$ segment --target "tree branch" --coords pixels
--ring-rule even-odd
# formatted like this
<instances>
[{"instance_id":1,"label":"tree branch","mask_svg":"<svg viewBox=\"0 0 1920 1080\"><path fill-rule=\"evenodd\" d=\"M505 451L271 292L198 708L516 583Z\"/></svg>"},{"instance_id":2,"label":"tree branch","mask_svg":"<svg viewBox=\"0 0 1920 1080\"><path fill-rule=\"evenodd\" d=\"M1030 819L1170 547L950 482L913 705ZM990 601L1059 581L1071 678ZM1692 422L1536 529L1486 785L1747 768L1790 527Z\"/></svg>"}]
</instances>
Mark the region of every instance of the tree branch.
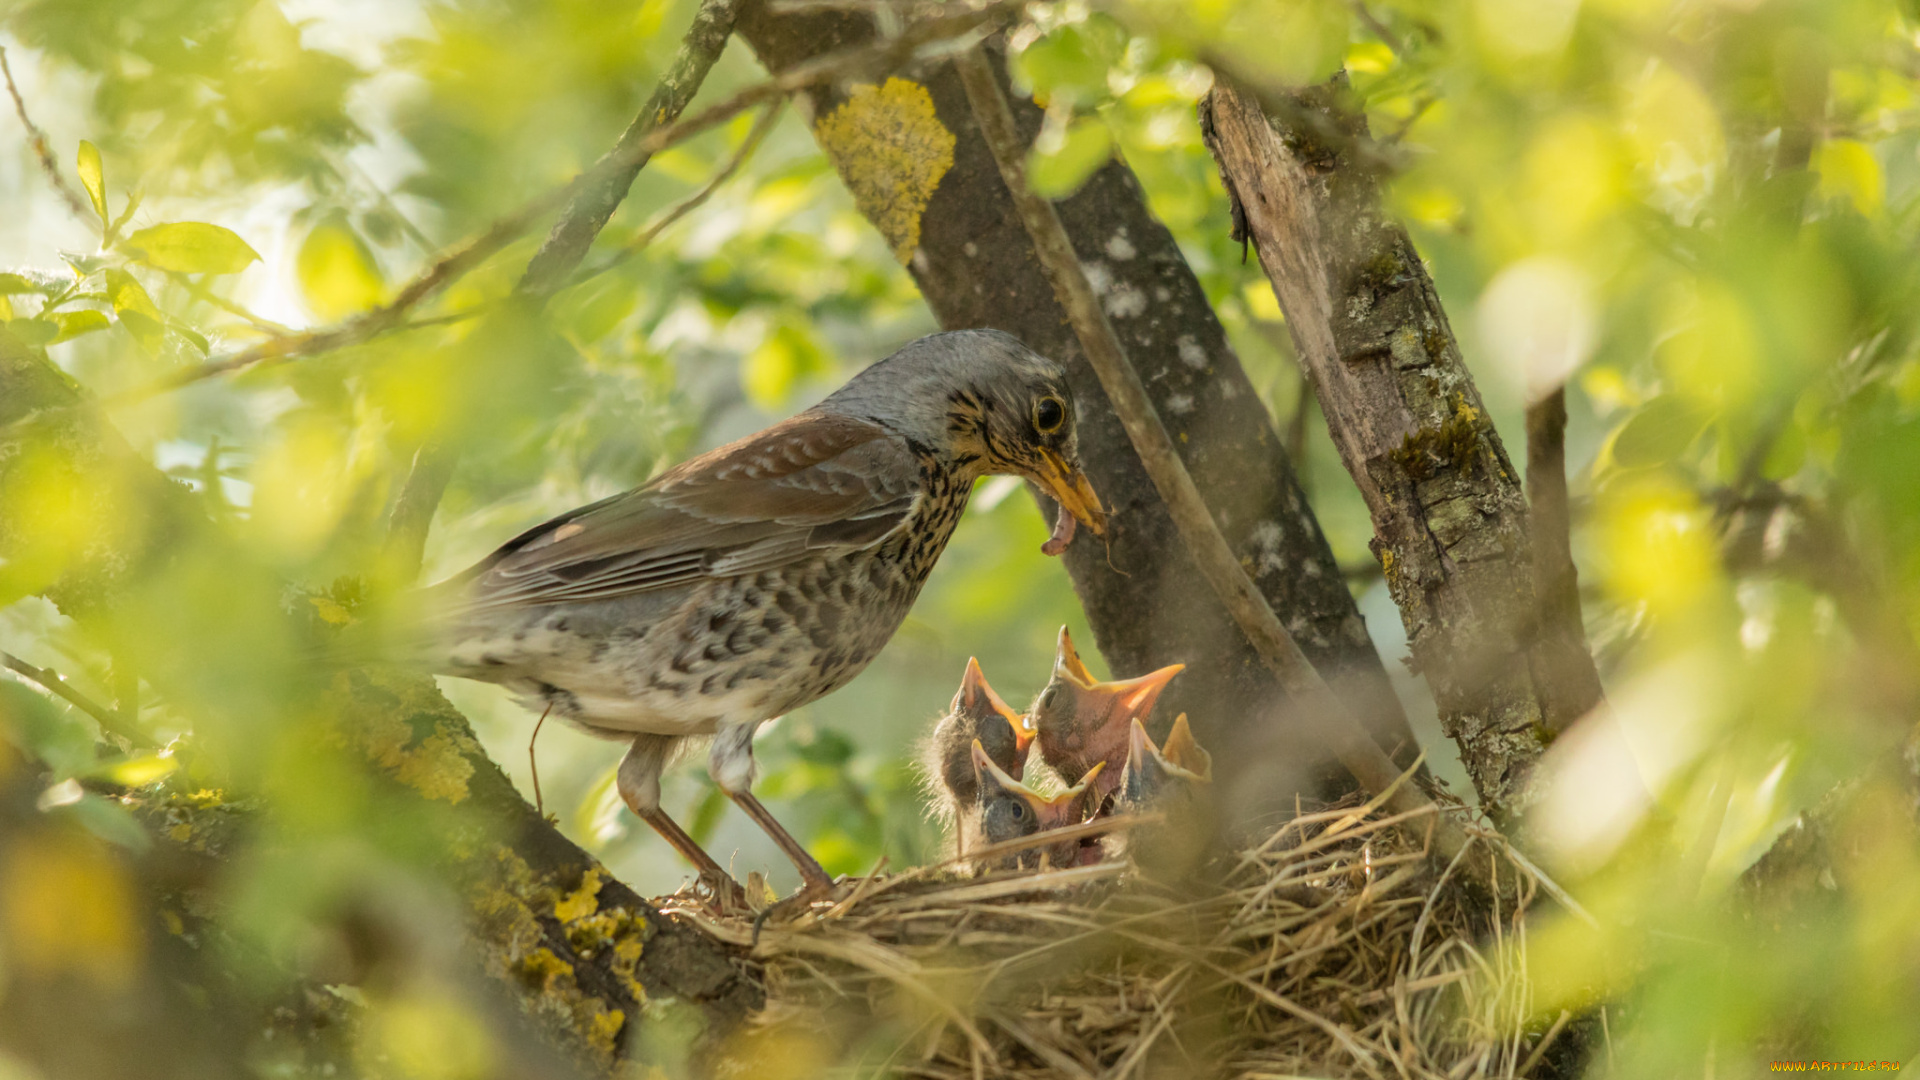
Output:
<instances>
[{"instance_id":1,"label":"tree branch","mask_svg":"<svg viewBox=\"0 0 1920 1080\"><path fill-rule=\"evenodd\" d=\"M1243 823L1291 809L1296 794L1327 799L1353 791L1354 782L1303 722L1259 723L1291 703L1201 576L1061 309L952 64L933 57L901 73L899 108L939 143L952 136L951 167L939 173L942 155L919 160L932 189L917 217L918 240L905 265L943 328L999 328L1065 365L1069 387L1080 405L1077 435L1084 465L1110 512L1109 542L1073 544L1062 558L1102 654L1117 674L1136 674L1178 662L1188 669L1162 696L1158 716L1191 713L1198 737L1214 751L1225 820ZM1118 158L1097 169L1080 190L1056 204L1076 254L1100 275L1102 297L1186 467L1239 559L1311 660L1404 768L1418 757L1418 744L1274 424L1175 238L1154 215L1133 172ZM879 30L864 13L775 14L783 5L758 2L743 10L738 32L771 71L785 71L872 38ZM868 107L858 88L822 84L807 91L802 104L816 122ZM826 140L824 147L852 189L885 144ZM898 200L886 195L855 201L881 231L899 230ZM1008 102L1024 142L1043 126L1042 109L1017 96Z\"/></svg>"},{"instance_id":2,"label":"tree branch","mask_svg":"<svg viewBox=\"0 0 1920 1080\"><path fill-rule=\"evenodd\" d=\"M56 192L68 206L75 216L87 222L96 219L87 200L69 184L59 167L47 136L30 118L26 105L13 76L5 47L0 46L0 74L4 74L6 85L14 104L17 116L27 131L30 144L41 167Z\"/></svg>"},{"instance_id":3,"label":"tree branch","mask_svg":"<svg viewBox=\"0 0 1920 1080\"><path fill-rule=\"evenodd\" d=\"M608 154L588 172L591 178L577 189L544 243L530 261L515 290L526 297L544 297L561 288L626 195L651 154L638 149L661 124L676 120L696 93L730 38L740 0L702 0L674 60L641 110Z\"/></svg>"},{"instance_id":4,"label":"tree branch","mask_svg":"<svg viewBox=\"0 0 1920 1080\"><path fill-rule=\"evenodd\" d=\"M599 264L582 270L567 283L567 287L578 285L607 272L643 251L666 229L705 203L744 166L781 116L783 101L776 101L766 107L740 146L714 175L699 189L652 219L616 251Z\"/></svg>"},{"instance_id":5,"label":"tree branch","mask_svg":"<svg viewBox=\"0 0 1920 1080\"><path fill-rule=\"evenodd\" d=\"M342 673L318 698L345 742L362 750L394 779L399 795L423 812L435 801L457 807L462 825L444 871L460 885L478 960L569 1055L588 1062L609 1062L649 1000L680 999L721 1031L758 1006L761 992L733 951L658 912L537 815L486 755L465 721L425 676L374 670ZM75 519L98 525L96 533L74 539L78 557L41 591L84 626L111 638L115 597L147 587L145 575L176 573L186 551L217 564L252 565L200 512L191 495L122 441L48 360L0 328L0 490L18 490L20 464L57 456L74 475L73 488L109 499ZM180 681L179 666L206 659L163 649L142 670L162 694ZM0 515L0 563L32 547L34 521ZM140 633L186 641L194 636L188 629L154 623L166 613L143 608ZM592 925L564 916L557 902L585 890L594 900L564 906ZM34 424L4 423L36 415Z\"/></svg>"},{"instance_id":6,"label":"tree branch","mask_svg":"<svg viewBox=\"0 0 1920 1080\"><path fill-rule=\"evenodd\" d=\"M37 667L8 652L0 651L0 664L64 700L94 719L105 732L120 737L137 747L150 748L158 745L154 740L136 727L128 725L120 714L96 702L72 687L56 671Z\"/></svg>"},{"instance_id":7,"label":"tree branch","mask_svg":"<svg viewBox=\"0 0 1920 1080\"><path fill-rule=\"evenodd\" d=\"M1585 635L1576 568L1571 552L1570 521L1565 459L1566 391L1559 386L1528 407L1526 415L1528 466L1526 480L1533 559L1533 582L1540 636L1534 652L1542 668L1539 674L1547 727L1554 732L1562 731L1602 702L1603 692Z\"/></svg>"},{"instance_id":8,"label":"tree branch","mask_svg":"<svg viewBox=\"0 0 1920 1080\"><path fill-rule=\"evenodd\" d=\"M665 124L672 125L692 100L730 38L739 0L703 0L671 64L641 110L613 148L577 181L566 207L516 285L513 300L538 305L565 283L628 192L653 151L644 148ZM459 449L432 440L419 447L390 516L383 568L398 582L411 582L418 576L432 519L458 464Z\"/></svg>"},{"instance_id":9,"label":"tree branch","mask_svg":"<svg viewBox=\"0 0 1920 1080\"><path fill-rule=\"evenodd\" d=\"M1531 770L1552 734L1552 673L1565 666L1593 694L1599 684L1589 655L1563 648L1548 660L1540 648L1525 495L1461 356L1430 276L1406 233L1380 211L1374 166L1353 151L1367 145L1364 118L1346 107L1344 79L1299 92L1277 116L1223 76L1202 105L1202 129L1270 278L1342 459L1369 505L1375 532L1373 545L1405 624L1412 654L1436 695L1443 727L1459 746L1484 808L1502 824L1516 819L1534 799ZM1329 128L1345 134L1339 141L1320 137Z\"/></svg>"},{"instance_id":10,"label":"tree branch","mask_svg":"<svg viewBox=\"0 0 1920 1080\"><path fill-rule=\"evenodd\" d=\"M220 359L194 366L103 400L108 405L132 404L197 382L263 365L314 356L367 341L388 332L407 328L406 314L522 235L540 216L562 206L605 174L612 174L746 111L817 83L895 68L915 55L922 46L966 35L980 27L1014 0L999 0L987 7L918 24L898 37L872 46L844 50L825 56L748 87L693 116L655 129L629 145L615 150L568 183L538 195L463 244L444 252L388 303L335 326L265 342Z\"/></svg>"},{"instance_id":11,"label":"tree branch","mask_svg":"<svg viewBox=\"0 0 1920 1080\"><path fill-rule=\"evenodd\" d=\"M1386 797L1396 814L1438 809L1416 784L1399 783L1401 772L1347 710L1311 665L1225 542L1107 318L1052 204L1032 191L1024 176L1025 146L1021 143L1007 101L983 52L976 48L955 60L976 117L1041 262L1108 397L1202 573L1273 674L1322 729L1337 758L1370 793ZM1435 814L1435 850L1448 860L1464 849L1467 837L1450 815Z\"/></svg>"}]
</instances>

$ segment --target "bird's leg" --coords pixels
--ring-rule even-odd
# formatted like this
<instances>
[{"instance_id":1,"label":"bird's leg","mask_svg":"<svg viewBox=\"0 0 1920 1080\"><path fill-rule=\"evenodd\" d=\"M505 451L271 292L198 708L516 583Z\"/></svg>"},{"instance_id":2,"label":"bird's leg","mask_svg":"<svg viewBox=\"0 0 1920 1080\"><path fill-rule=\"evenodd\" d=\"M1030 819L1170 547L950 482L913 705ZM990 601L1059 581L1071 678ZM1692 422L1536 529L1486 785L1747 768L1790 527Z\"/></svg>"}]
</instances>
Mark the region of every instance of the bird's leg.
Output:
<instances>
[{"instance_id":1,"label":"bird's leg","mask_svg":"<svg viewBox=\"0 0 1920 1080\"><path fill-rule=\"evenodd\" d=\"M717 894L723 894L736 904L746 906L745 890L688 834L660 808L660 776L677 738L643 733L635 737L616 774L616 787L628 807L695 867L699 874Z\"/></svg>"},{"instance_id":2,"label":"bird's leg","mask_svg":"<svg viewBox=\"0 0 1920 1080\"><path fill-rule=\"evenodd\" d=\"M823 896L831 892L832 882L821 866L771 814L750 790L754 772L751 744L757 724L748 723L723 727L714 737L710 753L709 770L719 787L769 835L797 868L803 883L802 895Z\"/></svg>"}]
</instances>

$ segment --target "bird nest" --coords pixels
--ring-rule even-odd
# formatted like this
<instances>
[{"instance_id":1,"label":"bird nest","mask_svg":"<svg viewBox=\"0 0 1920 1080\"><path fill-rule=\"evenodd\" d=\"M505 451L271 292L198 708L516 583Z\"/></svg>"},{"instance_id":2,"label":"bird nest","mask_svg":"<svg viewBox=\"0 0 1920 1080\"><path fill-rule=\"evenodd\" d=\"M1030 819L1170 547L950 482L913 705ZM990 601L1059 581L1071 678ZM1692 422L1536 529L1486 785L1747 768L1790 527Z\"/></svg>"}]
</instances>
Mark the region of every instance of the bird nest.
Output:
<instances>
[{"instance_id":1,"label":"bird nest","mask_svg":"<svg viewBox=\"0 0 1920 1080\"><path fill-rule=\"evenodd\" d=\"M734 1048L755 1075L892 1074L941 1078L1184 1075L1442 1078L1527 1075L1561 1030L1536 1028L1525 968L1525 910L1543 880L1497 838L1481 833L1449 866L1435 867L1422 817L1386 817L1370 803L1297 815L1238 853L1171 881L1125 862L961 876L949 865L846 881L837 899L795 916L723 917L685 897L664 904L763 962L769 1005ZM1480 863L1505 901L1471 903L1460 887L1465 859ZM1113 828L1111 818L1078 828Z\"/></svg>"}]
</instances>

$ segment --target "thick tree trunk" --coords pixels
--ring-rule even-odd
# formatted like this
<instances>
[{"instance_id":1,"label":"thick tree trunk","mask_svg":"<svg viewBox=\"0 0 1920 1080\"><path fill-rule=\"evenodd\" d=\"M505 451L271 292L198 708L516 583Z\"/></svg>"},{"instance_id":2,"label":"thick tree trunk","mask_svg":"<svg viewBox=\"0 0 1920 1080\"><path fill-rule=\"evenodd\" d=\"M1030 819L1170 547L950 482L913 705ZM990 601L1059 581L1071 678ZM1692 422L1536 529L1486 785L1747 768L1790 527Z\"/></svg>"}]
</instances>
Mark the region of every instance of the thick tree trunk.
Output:
<instances>
[{"instance_id":1,"label":"thick tree trunk","mask_svg":"<svg viewBox=\"0 0 1920 1080\"><path fill-rule=\"evenodd\" d=\"M726 1030L761 1003L761 991L737 951L662 915L536 814L480 747L462 716L440 695L428 676L375 670L339 673L321 702L340 742L359 748L394 781L397 795L454 806L457 835L448 837L444 873L469 905L467 927L475 956L563 1055L595 1070L609 1067L646 1006L678 1001L694 1010L710 1030ZM70 615L114 637L116 597L189 551L220 550L229 542L202 517L190 494L132 451L53 365L0 328L0 503L16 512L0 515L0 564L30 571L35 544L36 512L22 500L47 495L47 478L55 475L77 505L44 507L48 519L100 523L77 547L79 557L37 588ZM167 664L143 666L164 693ZM249 562L237 552L229 563L237 570Z\"/></svg>"},{"instance_id":2,"label":"thick tree trunk","mask_svg":"<svg viewBox=\"0 0 1920 1080\"><path fill-rule=\"evenodd\" d=\"M1375 177L1354 158L1353 147L1366 136L1364 119L1340 108L1343 79L1296 95L1295 112L1326 124L1286 124L1270 120L1253 97L1222 79L1202 104L1202 126L1270 279L1344 463L1365 497L1376 530L1373 545L1405 624L1414 659L1434 691L1445 730L1455 739L1485 808L1498 819L1511 819L1529 805L1531 768L1553 734L1551 672L1567 658L1536 648L1541 611L1535 601L1526 503L1521 484L1464 364L1435 287L1405 231L1382 214ZM1591 675L1592 661L1583 654L1575 665Z\"/></svg>"},{"instance_id":3,"label":"thick tree trunk","mask_svg":"<svg viewBox=\"0 0 1920 1080\"><path fill-rule=\"evenodd\" d=\"M1066 364L1079 409L1081 453L1091 478L1113 515L1109 546L1083 536L1064 557L1102 653L1118 673L1132 674L1177 661L1191 669L1172 684L1155 713L1162 725L1186 710L1202 742L1212 747L1224 789L1239 809L1288 799L1305 785L1347 785L1295 723L1268 723L1282 702L1279 689L1198 573L1060 309L951 65L938 62L880 90L825 86L806 99L815 129L864 211L894 244L944 327L998 327ZM1166 426L1227 539L1310 659L1366 722L1377 741L1406 765L1416 753L1413 737L1357 610L1260 401L1171 235L1151 214L1132 172L1116 160L1098 171L1081 191L1058 204L1059 213ZM756 0L742 9L736 31L773 72L873 37L867 18L839 13L780 15ZM1015 117L1029 141L1041 126L1041 110L1019 99Z\"/></svg>"}]
</instances>

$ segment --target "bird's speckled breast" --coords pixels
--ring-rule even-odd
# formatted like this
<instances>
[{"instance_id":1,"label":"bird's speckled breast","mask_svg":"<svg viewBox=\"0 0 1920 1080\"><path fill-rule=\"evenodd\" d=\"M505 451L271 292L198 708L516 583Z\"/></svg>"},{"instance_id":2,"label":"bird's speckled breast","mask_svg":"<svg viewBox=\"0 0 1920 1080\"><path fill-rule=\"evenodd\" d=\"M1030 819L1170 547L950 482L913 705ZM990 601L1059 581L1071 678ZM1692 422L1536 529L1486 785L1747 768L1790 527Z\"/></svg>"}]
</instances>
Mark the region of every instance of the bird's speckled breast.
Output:
<instances>
[{"instance_id":1,"label":"bird's speckled breast","mask_svg":"<svg viewBox=\"0 0 1920 1080\"><path fill-rule=\"evenodd\" d=\"M746 576L714 579L674 596L651 620L635 618L632 601L622 599L529 613L509 649L497 642L484 649L488 666L458 673L507 685L530 710L544 710L608 738L638 732L672 735L709 734L723 724L769 720L846 685L876 656L900 626L964 512L972 487L952 469L922 457L925 494L902 525L873 547L841 555L823 555Z\"/></svg>"}]
</instances>

